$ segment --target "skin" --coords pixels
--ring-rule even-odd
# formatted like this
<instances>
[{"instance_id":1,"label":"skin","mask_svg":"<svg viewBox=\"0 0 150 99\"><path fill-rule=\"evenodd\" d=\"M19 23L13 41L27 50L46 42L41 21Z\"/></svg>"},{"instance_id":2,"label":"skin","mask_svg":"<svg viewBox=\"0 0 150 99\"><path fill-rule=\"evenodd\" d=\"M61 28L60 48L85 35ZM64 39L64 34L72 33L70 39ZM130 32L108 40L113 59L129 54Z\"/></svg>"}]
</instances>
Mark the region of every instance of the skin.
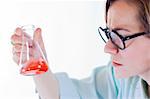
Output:
<instances>
[{"instance_id":1,"label":"skin","mask_svg":"<svg viewBox=\"0 0 150 99\"><path fill-rule=\"evenodd\" d=\"M126 42L126 48L125 50L121 50L117 48L109 41L106 44L105 49L104 47L105 52L110 54L112 58L112 62L114 61L121 64L123 65L120 67L115 67L116 77L119 78L124 78L133 76L137 75L144 79L148 84L149 86L148 90L150 95L150 50L149 52L150 46L150 39L144 36L141 36L134 39L130 40ZM110 29L111 30L117 28L121 28L117 32L123 35L131 35L139 32L143 32L145 30L144 29L141 24L137 18L138 13L137 8L133 5L131 6L122 0L114 3L110 8L108 12L107 21L107 25ZM53 90L50 90L48 91L47 85L48 86L50 86L49 89L53 88L51 87L49 83L52 83L57 84L57 82L57 81L48 80L47 78L51 78L50 75L52 75L50 71L49 70L48 74L37 76L34 77L34 80L38 88L37 88L39 93L42 98L43 99L49 99L50 95L49 93L45 93ZM13 45L13 59L17 64L19 60L20 49L22 44L21 36L22 38L22 32L21 28L17 28L11 38L11 41ZM44 45L41 34L41 29L39 28L37 28L35 32L35 36L34 39L39 42L42 49L46 56L46 52L44 46ZM58 99L58 93L57 94L57 95L54 94L57 98L52 98L54 99ZM49 84L43 84L40 82L49 82L47 83ZM58 89L58 85L55 86L54 89ZM44 85L47 87L43 87L43 85ZM28 40L28 37L25 38Z\"/></svg>"},{"instance_id":2,"label":"skin","mask_svg":"<svg viewBox=\"0 0 150 99\"><path fill-rule=\"evenodd\" d=\"M59 99L59 88L58 83L51 71L49 68L48 71L46 73L39 75L33 76L33 80L34 80L36 87L37 92L38 90L39 95L41 98L42 99ZM22 40L22 36L23 32L21 28L17 27L14 33L11 37L11 42L13 46L12 52L13 54L13 59L17 64L19 63L21 48L23 42ZM42 29L38 28L35 30L34 37L34 41L38 42L46 58L46 53L42 37L41 30ZM25 36L25 41L29 41L30 43L30 38L27 36ZM35 50L33 46L32 48L34 50ZM32 46L31 44L30 46Z\"/></svg>"},{"instance_id":3,"label":"skin","mask_svg":"<svg viewBox=\"0 0 150 99\"><path fill-rule=\"evenodd\" d=\"M144 79L148 84L149 86L150 87L150 50L149 52L150 46L150 38L148 38L145 36L142 36L135 38L126 42L126 48L125 50L121 50L117 48L109 41L106 43L104 51L110 54L112 58L112 62L114 62L114 61L120 64L122 64L123 65L119 67L115 67L116 77L119 78L125 78L137 75ZM138 11L134 4L129 4L122 0L119 1L115 2L109 9L107 19L107 25L110 29L110 30L118 28L121 29L117 31L117 32L122 35L130 35L144 31L144 29L141 24L137 17L138 13ZM150 89L149 87L149 91ZM150 94L150 90L149 92Z\"/></svg>"},{"instance_id":4,"label":"skin","mask_svg":"<svg viewBox=\"0 0 150 99\"><path fill-rule=\"evenodd\" d=\"M25 41L32 42L29 36L25 35L25 40L22 40L23 33L22 29L18 27L19 28L16 28L15 32L11 37L11 42L13 45L12 52L13 50L12 54L13 52L13 59L18 65L19 61L19 58L21 51L23 41ZM46 53L43 41L41 34L41 29L39 28L38 27L35 31L34 35L33 39L34 37L34 41L37 41L41 48L45 56L46 56ZM33 46L31 45L28 46L32 47L32 50L35 50ZM26 51L27 50L24 50L24 54Z\"/></svg>"}]
</instances>

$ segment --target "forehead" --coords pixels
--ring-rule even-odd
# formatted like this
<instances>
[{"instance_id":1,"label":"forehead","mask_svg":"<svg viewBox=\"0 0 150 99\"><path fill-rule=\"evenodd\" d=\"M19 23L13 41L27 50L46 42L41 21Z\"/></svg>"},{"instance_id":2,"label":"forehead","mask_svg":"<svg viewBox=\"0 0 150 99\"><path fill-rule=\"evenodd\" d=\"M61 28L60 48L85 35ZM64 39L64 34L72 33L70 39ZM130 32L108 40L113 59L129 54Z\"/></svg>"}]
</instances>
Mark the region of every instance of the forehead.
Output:
<instances>
[{"instance_id":1,"label":"forehead","mask_svg":"<svg viewBox=\"0 0 150 99\"><path fill-rule=\"evenodd\" d=\"M113 3L111 7L109 8L108 12L107 21L107 25L112 28L119 27L129 27L133 26L131 27L138 26L139 24L139 22L137 18L138 14L138 10L136 6L133 4L131 4L121 0L122 1L117 1Z\"/></svg>"}]
</instances>

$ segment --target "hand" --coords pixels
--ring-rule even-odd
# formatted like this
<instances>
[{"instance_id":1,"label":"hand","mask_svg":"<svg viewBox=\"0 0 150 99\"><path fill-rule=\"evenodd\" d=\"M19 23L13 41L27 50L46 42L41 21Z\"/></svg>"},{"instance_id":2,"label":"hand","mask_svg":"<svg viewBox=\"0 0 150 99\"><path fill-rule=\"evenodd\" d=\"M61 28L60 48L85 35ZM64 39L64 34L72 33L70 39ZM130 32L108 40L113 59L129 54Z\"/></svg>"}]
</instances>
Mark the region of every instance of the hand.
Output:
<instances>
[{"instance_id":1,"label":"hand","mask_svg":"<svg viewBox=\"0 0 150 99\"><path fill-rule=\"evenodd\" d=\"M22 29L18 27L19 28L16 28L15 32L11 37L11 41L13 48L12 46L13 59L15 62L15 63L19 64L20 55L22 47L23 42L24 43L22 39L23 37L23 33ZM34 33L33 40L39 43L39 45L41 48L46 58L46 52L43 41L41 33L41 29L39 28L37 28ZM24 41L32 42L32 39L31 41L30 37L25 34L24 35ZM30 49L31 47L33 51L34 50L36 49L32 48L32 45L29 45ZM24 50L24 52L25 54L26 50Z\"/></svg>"}]
</instances>

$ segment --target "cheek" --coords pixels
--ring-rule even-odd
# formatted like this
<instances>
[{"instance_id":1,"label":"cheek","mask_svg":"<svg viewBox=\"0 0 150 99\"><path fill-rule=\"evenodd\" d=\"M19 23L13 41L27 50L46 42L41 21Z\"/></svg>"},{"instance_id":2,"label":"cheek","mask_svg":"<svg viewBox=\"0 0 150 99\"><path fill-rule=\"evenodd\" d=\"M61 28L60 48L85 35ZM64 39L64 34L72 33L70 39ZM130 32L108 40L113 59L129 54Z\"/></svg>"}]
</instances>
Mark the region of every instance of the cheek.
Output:
<instances>
[{"instance_id":1,"label":"cheek","mask_svg":"<svg viewBox=\"0 0 150 99\"><path fill-rule=\"evenodd\" d=\"M122 55L121 59L124 65L122 68L117 68L115 69L116 73L116 77L121 78L131 77L132 76L139 75L148 70L148 65L149 67L148 62L149 59L148 58L146 59L145 55L142 54L143 52L139 50L140 51L132 51L128 50L121 54Z\"/></svg>"},{"instance_id":2,"label":"cheek","mask_svg":"<svg viewBox=\"0 0 150 99\"><path fill-rule=\"evenodd\" d=\"M138 45L133 45L127 48L126 50L122 51L121 56L122 56L122 60L124 64L125 65L129 68L133 68L142 69L140 70L145 69L142 67L146 67L145 68L150 65L150 52L148 48L150 48L150 46L145 44L146 45L142 44L136 44Z\"/></svg>"},{"instance_id":3,"label":"cheek","mask_svg":"<svg viewBox=\"0 0 150 99\"><path fill-rule=\"evenodd\" d=\"M130 63L134 60L137 60L135 59L137 54L136 55L136 51L135 53L134 50L126 48L125 50L121 51L121 55L120 53L122 61L124 64Z\"/></svg>"},{"instance_id":4,"label":"cheek","mask_svg":"<svg viewBox=\"0 0 150 99\"><path fill-rule=\"evenodd\" d=\"M150 54L150 52L146 50L142 49L142 47L139 48L138 46L138 48L133 46L132 48L127 48L126 50L122 51L121 55L122 61L125 65L135 65L133 66L138 65L146 64L145 63L145 61L150 59L150 55L147 54Z\"/></svg>"}]
</instances>

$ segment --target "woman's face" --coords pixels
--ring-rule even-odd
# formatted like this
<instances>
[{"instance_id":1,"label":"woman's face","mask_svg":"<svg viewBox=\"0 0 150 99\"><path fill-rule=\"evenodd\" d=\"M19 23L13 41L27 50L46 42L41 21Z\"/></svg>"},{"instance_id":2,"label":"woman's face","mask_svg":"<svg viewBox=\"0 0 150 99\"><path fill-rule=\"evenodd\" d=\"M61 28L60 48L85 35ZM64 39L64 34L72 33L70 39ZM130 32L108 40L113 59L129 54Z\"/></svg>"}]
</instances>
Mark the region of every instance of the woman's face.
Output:
<instances>
[{"instance_id":1,"label":"woman's face","mask_svg":"<svg viewBox=\"0 0 150 99\"><path fill-rule=\"evenodd\" d=\"M144 36L141 36L137 37L127 41L125 41L126 45L126 48L123 50L116 48L109 40L106 44L105 48L105 52L111 54L112 59L112 63L115 68L116 76L116 77L121 78L128 77L136 75L145 75L149 70L150 72L150 39ZM124 1L116 1L109 9L107 19L107 26L108 26L110 30L115 30L120 34L126 36L135 34L140 32L144 32L144 27L143 29L142 25L138 19L138 9L133 5L135 4L129 4Z\"/></svg>"}]
</instances>

